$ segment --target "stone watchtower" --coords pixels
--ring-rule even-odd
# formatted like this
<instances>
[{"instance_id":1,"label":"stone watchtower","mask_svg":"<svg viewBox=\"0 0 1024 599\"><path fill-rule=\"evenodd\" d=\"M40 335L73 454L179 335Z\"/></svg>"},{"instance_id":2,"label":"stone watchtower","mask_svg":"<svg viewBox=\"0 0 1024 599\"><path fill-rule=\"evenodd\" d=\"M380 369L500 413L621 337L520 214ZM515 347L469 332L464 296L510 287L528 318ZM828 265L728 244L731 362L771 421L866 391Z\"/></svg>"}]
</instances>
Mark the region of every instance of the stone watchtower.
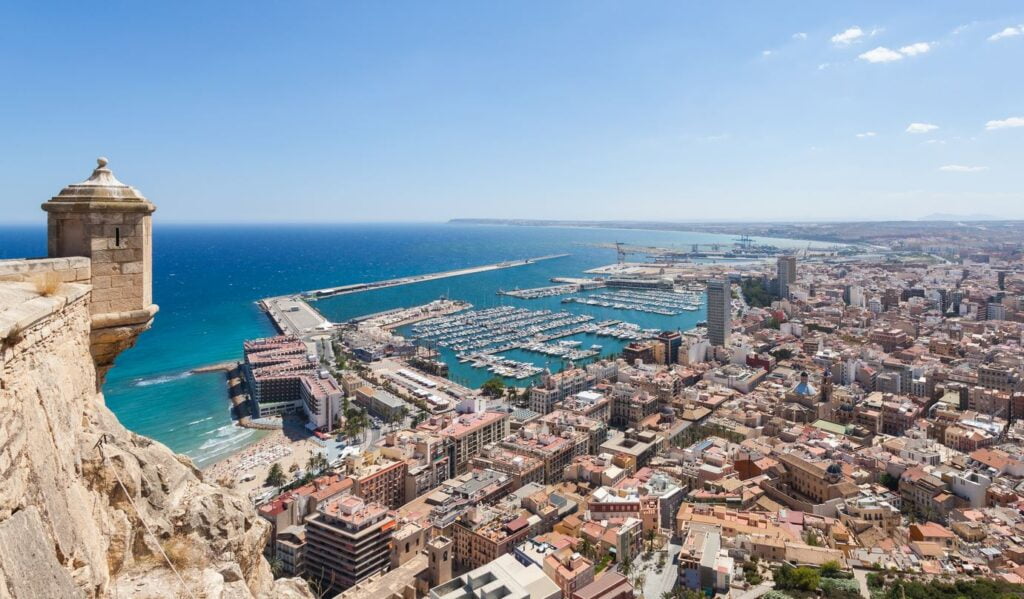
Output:
<instances>
[{"instance_id":1,"label":"stone watchtower","mask_svg":"<svg viewBox=\"0 0 1024 599\"><path fill-rule=\"evenodd\" d=\"M91 263L91 350L97 369L97 386L101 385L107 372L120 352L134 345L138 335L149 328L158 308L152 301L152 261L151 216L156 207L135 189L117 180L109 169L105 158L99 158L97 167L86 181L67 186L41 207L48 213L48 254L50 258L82 256L89 258Z\"/></svg>"}]
</instances>

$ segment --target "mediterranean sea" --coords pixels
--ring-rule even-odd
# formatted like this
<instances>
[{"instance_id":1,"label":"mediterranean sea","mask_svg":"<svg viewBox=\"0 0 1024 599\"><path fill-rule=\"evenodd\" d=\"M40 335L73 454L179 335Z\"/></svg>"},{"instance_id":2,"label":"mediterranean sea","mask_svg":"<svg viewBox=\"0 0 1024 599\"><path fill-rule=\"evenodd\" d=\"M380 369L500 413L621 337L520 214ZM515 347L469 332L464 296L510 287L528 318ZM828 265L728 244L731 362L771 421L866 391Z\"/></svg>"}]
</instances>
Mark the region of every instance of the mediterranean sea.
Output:
<instances>
[{"instance_id":1,"label":"mediterranean sea","mask_svg":"<svg viewBox=\"0 0 1024 599\"><path fill-rule=\"evenodd\" d=\"M242 340L276 333L254 302L260 298L312 289L455 269L503 261L563 253L570 255L529 265L325 299L312 304L332 321L342 321L358 315L422 303L444 295L485 307L502 304L592 314L599 319L622 319L648 328L689 329L705 318L703 309L671 317L576 304L561 304L558 297L524 301L495 294L496 290L545 286L553 276L582 276L586 269L615 262L616 252L593 245L619 241L630 244L686 247L694 243L732 243L734 236L660 231L441 224L370 224L206 226L161 224L158 215L154 228L154 301L161 307L151 330L141 336L136 346L120 356L103 386L107 403L127 428L155 439L193 458L200 467L218 460L259 438L261 432L233 426L230 416L223 373L191 374L191 369L240 357ZM0 259L46 255L45 226L0 227ZM451 375L461 382L478 386L491 374L456 362ZM621 347L608 339L579 337L586 345L602 344L607 354ZM781 247L806 247L806 241L757 239ZM544 364L545 357L516 351L508 357ZM548 365L555 371L562 365L553 361Z\"/></svg>"}]
</instances>

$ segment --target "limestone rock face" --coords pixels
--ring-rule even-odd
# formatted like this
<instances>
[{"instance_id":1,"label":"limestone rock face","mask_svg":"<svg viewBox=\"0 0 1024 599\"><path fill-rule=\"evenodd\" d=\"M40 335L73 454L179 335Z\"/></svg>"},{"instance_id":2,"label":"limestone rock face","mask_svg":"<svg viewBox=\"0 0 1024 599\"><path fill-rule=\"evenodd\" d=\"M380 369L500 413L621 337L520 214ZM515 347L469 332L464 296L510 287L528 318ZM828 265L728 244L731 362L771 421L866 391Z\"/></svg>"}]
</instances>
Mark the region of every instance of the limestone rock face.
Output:
<instances>
[{"instance_id":1,"label":"limestone rock face","mask_svg":"<svg viewBox=\"0 0 1024 599\"><path fill-rule=\"evenodd\" d=\"M96 389L96 372L90 352L89 286L65 283L59 292L42 298L28 283L0 283L0 481L0 598L11 597L312 597L303 581L274 581L262 553L270 528L244 499L215 484L207 483L191 462L161 444L123 429Z\"/></svg>"}]
</instances>

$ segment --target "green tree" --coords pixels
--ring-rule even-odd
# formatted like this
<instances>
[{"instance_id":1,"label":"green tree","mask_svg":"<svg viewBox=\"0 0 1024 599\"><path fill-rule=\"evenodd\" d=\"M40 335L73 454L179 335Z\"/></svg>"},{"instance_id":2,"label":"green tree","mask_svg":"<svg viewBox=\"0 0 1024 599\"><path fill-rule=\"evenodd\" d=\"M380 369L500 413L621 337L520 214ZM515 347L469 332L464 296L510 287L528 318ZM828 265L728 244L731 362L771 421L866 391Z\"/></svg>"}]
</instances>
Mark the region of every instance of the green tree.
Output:
<instances>
[{"instance_id":1,"label":"green tree","mask_svg":"<svg viewBox=\"0 0 1024 599\"><path fill-rule=\"evenodd\" d=\"M278 578L282 576L283 572L283 561L276 557L268 560L272 574L273 578Z\"/></svg>"},{"instance_id":2,"label":"green tree","mask_svg":"<svg viewBox=\"0 0 1024 599\"><path fill-rule=\"evenodd\" d=\"M313 473L320 474L329 467L329 465L326 457L319 453L313 453L309 458L307 462L307 471Z\"/></svg>"},{"instance_id":3,"label":"green tree","mask_svg":"<svg viewBox=\"0 0 1024 599\"><path fill-rule=\"evenodd\" d=\"M793 567L788 564L784 564L775 571L775 588L779 590L790 590L811 592L818 588L820 581L820 574L816 569L805 567Z\"/></svg>"},{"instance_id":4,"label":"green tree","mask_svg":"<svg viewBox=\"0 0 1024 599\"><path fill-rule=\"evenodd\" d=\"M284 485L286 481L285 475L279 463L274 463L271 467L265 481L266 485L274 487L280 487Z\"/></svg>"},{"instance_id":5,"label":"green tree","mask_svg":"<svg viewBox=\"0 0 1024 599\"><path fill-rule=\"evenodd\" d=\"M343 430L348 437L358 437L369 424L367 416L361 409L352 407L345 414L346 418Z\"/></svg>"},{"instance_id":6,"label":"green tree","mask_svg":"<svg viewBox=\"0 0 1024 599\"><path fill-rule=\"evenodd\" d=\"M879 482L890 490L894 491L898 490L899 484L899 478L892 475L885 471L881 476Z\"/></svg>"},{"instance_id":7,"label":"green tree","mask_svg":"<svg viewBox=\"0 0 1024 599\"><path fill-rule=\"evenodd\" d=\"M484 395L490 397L500 397L504 394L505 385L504 381L499 377L493 377L487 381L481 386L481 390Z\"/></svg>"},{"instance_id":8,"label":"green tree","mask_svg":"<svg viewBox=\"0 0 1024 599\"><path fill-rule=\"evenodd\" d=\"M836 561L832 560L824 563L820 569L820 576L828 578L836 578L842 570L841 565Z\"/></svg>"}]
</instances>

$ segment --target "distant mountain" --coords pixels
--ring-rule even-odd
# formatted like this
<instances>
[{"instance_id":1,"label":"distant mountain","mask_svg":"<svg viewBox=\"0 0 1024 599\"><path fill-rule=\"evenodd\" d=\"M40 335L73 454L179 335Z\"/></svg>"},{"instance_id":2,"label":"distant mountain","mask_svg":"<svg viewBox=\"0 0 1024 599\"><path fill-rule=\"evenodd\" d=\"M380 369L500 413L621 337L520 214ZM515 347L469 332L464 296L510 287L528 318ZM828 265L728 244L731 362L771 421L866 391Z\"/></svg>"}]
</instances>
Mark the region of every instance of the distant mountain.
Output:
<instances>
[{"instance_id":1,"label":"distant mountain","mask_svg":"<svg viewBox=\"0 0 1024 599\"><path fill-rule=\"evenodd\" d=\"M951 222L960 221L995 221L1006 220L992 215L982 214L974 214L962 215L943 213L934 213L917 219L920 221L947 221Z\"/></svg>"}]
</instances>

